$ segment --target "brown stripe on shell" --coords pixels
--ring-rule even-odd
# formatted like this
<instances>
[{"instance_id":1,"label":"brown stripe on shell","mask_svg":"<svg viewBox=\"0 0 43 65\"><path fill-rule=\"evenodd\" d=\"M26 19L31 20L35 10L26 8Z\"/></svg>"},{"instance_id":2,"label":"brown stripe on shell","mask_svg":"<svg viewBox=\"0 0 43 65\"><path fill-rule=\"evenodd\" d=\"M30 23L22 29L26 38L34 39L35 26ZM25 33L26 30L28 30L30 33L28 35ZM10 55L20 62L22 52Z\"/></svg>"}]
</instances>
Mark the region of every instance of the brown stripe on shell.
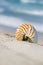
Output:
<instances>
[{"instance_id":1,"label":"brown stripe on shell","mask_svg":"<svg viewBox=\"0 0 43 65\"><path fill-rule=\"evenodd\" d=\"M32 26L30 24L29 27L30 31L29 36L32 30Z\"/></svg>"},{"instance_id":2,"label":"brown stripe on shell","mask_svg":"<svg viewBox=\"0 0 43 65\"><path fill-rule=\"evenodd\" d=\"M26 34L26 27L22 25L23 26L21 26L25 34Z\"/></svg>"},{"instance_id":3,"label":"brown stripe on shell","mask_svg":"<svg viewBox=\"0 0 43 65\"><path fill-rule=\"evenodd\" d=\"M17 34L16 36L16 40L22 40L23 36L23 34Z\"/></svg>"}]
</instances>

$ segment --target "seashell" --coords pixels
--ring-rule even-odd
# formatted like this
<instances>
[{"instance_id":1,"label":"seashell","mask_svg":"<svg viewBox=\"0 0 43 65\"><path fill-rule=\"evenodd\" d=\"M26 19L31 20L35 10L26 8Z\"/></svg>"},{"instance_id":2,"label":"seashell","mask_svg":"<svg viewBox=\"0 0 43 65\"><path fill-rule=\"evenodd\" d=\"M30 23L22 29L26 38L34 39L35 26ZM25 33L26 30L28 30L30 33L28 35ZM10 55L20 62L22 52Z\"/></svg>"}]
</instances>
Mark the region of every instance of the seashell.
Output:
<instances>
[{"instance_id":1,"label":"seashell","mask_svg":"<svg viewBox=\"0 0 43 65\"><path fill-rule=\"evenodd\" d=\"M38 39L36 38L38 38L37 33L37 32L33 26L29 24L23 24L19 26L16 31L15 36L16 40L21 41L27 41L32 43L35 42L36 43Z\"/></svg>"}]
</instances>

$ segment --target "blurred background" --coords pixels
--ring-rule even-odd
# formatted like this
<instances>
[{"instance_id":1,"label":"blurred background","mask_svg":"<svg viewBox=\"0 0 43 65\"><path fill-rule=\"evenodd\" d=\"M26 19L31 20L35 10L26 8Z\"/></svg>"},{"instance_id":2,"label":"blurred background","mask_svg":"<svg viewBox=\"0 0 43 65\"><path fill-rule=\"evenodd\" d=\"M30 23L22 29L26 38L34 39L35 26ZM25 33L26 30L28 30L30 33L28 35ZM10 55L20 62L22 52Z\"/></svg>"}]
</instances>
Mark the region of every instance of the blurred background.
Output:
<instances>
[{"instance_id":1,"label":"blurred background","mask_svg":"<svg viewBox=\"0 0 43 65\"><path fill-rule=\"evenodd\" d=\"M16 27L23 23L29 23L35 27L37 31L43 33L43 0L0 0L0 29L12 30L13 31L16 29L14 28L18 28Z\"/></svg>"}]
</instances>

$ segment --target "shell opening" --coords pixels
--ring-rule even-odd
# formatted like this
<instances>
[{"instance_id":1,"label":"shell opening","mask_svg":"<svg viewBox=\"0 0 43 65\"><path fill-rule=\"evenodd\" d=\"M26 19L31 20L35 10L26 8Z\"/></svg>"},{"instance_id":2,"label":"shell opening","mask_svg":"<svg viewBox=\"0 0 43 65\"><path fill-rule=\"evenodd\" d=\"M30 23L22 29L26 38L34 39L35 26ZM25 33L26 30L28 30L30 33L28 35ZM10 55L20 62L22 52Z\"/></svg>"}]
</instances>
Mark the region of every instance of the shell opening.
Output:
<instances>
[{"instance_id":1,"label":"shell opening","mask_svg":"<svg viewBox=\"0 0 43 65\"><path fill-rule=\"evenodd\" d=\"M24 35L23 34L23 39L21 40L26 41L28 40L28 37Z\"/></svg>"},{"instance_id":2,"label":"shell opening","mask_svg":"<svg viewBox=\"0 0 43 65\"><path fill-rule=\"evenodd\" d=\"M27 41L32 43L32 40L27 36L23 35L23 37L22 41Z\"/></svg>"}]
</instances>

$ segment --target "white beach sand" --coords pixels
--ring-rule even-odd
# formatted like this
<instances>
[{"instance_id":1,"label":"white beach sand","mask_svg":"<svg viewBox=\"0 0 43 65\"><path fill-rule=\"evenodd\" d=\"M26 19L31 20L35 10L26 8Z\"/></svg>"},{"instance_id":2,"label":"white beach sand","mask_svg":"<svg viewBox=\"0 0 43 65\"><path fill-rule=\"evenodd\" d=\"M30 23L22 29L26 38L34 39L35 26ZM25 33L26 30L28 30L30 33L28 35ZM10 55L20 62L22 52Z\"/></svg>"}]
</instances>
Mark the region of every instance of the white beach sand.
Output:
<instances>
[{"instance_id":1,"label":"white beach sand","mask_svg":"<svg viewBox=\"0 0 43 65\"><path fill-rule=\"evenodd\" d=\"M9 32L1 31L0 32L0 65L43 65L43 46L33 43L26 42L22 41L16 41L14 37L7 36L6 33L11 34ZM41 40L40 42L37 42L41 44Z\"/></svg>"}]
</instances>

